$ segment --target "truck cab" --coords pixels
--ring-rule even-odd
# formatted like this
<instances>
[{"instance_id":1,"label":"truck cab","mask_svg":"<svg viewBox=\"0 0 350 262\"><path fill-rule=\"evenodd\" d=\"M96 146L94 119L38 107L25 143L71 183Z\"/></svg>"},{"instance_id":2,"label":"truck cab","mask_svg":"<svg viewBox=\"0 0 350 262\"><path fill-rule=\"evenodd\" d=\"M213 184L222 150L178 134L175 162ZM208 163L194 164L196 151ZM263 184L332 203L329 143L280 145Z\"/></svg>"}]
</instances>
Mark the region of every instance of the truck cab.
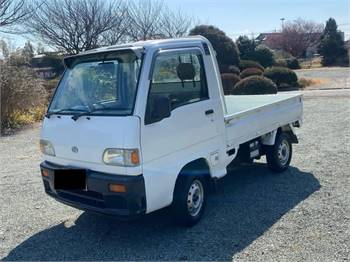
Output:
<instances>
[{"instance_id":1,"label":"truck cab","mask_svg":"<svg viewBox=\"0 0 350 262\"><path fill-rule=\"evenodd\" d=\"M79 209L113 215L123 218L133 218L172 205L177 221L188 226L198 222L203 212L207 195L216 180L226 175L228 164L246 151L245 157L253 159L268 153L271 167L278 171L283 171L288 167L291 156L291 144L297 141L294 131L294 126L300 126L302 114L302 100L300 95L224 96L214 49L208 40L200 36L180 39L154 40L91 50L64 59L66 70L54 94L43 123L40 144L44 159L40 167L46 193L61 202ZM284 164L278 162L282 152L287 160ZM284 143L276 145L281 138Z\"/></svg>"}]
</instances>

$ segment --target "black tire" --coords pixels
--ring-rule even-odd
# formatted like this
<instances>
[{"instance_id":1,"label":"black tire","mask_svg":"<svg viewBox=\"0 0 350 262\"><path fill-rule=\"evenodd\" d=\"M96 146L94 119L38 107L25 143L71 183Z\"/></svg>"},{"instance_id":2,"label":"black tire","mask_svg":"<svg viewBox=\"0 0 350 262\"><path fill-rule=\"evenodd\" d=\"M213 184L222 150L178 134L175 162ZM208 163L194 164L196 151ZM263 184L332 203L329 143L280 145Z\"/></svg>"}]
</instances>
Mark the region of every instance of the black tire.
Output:
<instances>
[{"instance_id":1,"label":"black tire","mask_svg":"<svg viewBox=\"0 0 350 262\"><path fill-rule=\"evenodd\" d=\"M284 172L289 166L291 161L292 155L292 144L291 144L289 136L285 133L278 133L275 142L276 143L272 146L267 146L266 149L266 153L267 163L270 169L277 173Z\"/></svg>"},{"instance_id":2,"label":"black tire","mask_svg":"<svg viewBox=\"0 0 350 262\"><path fill-rule=\"evenodd\" d=\"M204 177L191 175L180 175L176 183L174 194L173 207L173 212L176 223L180 225L190 227L195 225L201 218L205 209L207 188L205 184L205 180ZM200 186L202 191L202 201L199 208L195 210L194 207L194 200L192 203L193 208L191 211L189 207L188 199L190 195L190 191L193 192L193 188L194 184L196 186ZM192 194L193 199L195 198L195 194Z\"/></svg>"}]
</instances>

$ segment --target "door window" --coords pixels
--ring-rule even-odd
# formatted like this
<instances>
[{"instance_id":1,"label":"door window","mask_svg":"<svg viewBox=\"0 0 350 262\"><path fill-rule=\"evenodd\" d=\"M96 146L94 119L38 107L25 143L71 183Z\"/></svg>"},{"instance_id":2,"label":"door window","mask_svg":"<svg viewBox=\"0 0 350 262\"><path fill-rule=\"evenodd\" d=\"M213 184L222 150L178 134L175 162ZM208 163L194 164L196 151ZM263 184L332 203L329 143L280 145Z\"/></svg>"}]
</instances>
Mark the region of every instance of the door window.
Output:
<instances>
[{"instance_id":1,"label":"door window","mask_svg":"<svg viewBox=\"0 0 350 262\"><path fill-rule=\"evenodd\" d=\"M208 91L204 68L202 56L196 52L187 52L185 53L174 53L164 54L157 56L155 61L148 100L148 107L152 105L152 98L162 96L169 97L171 110L184 105L208 99Z\"/></svg>"}]
</instances>

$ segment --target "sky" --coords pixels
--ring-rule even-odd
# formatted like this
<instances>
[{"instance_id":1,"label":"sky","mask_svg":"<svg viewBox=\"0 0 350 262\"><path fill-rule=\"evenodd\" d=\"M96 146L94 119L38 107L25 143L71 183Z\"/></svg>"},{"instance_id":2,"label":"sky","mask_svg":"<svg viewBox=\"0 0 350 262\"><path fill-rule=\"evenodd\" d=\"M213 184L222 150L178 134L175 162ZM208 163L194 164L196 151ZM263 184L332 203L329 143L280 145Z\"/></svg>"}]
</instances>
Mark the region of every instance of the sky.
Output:
<instances>
[{"instance_id":1,"label":"sky","mask_svg":"<svg viewBox=\"0 0 350 262\"><path fill-rule=\"evenodd\" d=\"M324 24L326 20L331 17L335 18L339 25L339 29L346 33L346 39L350 38L350 0L215 0L184 0L180 1L170 0L164 0L171 8L180 8L184 11L194 16L199 18L201 22L212 24L217 26L228 34L230 37L235 38L242 34L252 34L256 35L262 32L269 32L281 29L281 18L285 18L285 21L292 21L300 17L304 19L311 20Z\"/></svg>"},{"instance_id":2,"label":"sky","mask_svg":"<svg viewBox=\"0 0 350 262\"><path fill-rule=\"evenodd\" d=\"M262 32L270 32L281 29L281 18L285 18L285 21L292 21L300 17L301 18L321 23L325 23L328 18L332 17L336 19L340 30L344 31L346 40L350 38L350 0L163 0L171 9L175 10L179 8L184 12L198 19L201 23L214 25L225 31L227 35L234 39L243 34L252 36L256 36ZM24 45L26 38L20 36L8 35L4 37L9 39L13 46L18 47Z\"/></svg>"}]
</instances>

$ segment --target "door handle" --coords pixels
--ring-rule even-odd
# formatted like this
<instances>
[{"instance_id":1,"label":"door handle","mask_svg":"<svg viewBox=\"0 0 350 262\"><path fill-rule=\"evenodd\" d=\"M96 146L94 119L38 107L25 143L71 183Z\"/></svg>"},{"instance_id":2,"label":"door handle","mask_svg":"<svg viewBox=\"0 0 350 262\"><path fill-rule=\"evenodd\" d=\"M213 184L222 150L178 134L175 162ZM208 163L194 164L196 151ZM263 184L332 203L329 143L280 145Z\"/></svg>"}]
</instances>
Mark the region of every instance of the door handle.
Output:
<instances>
[{"instance_id":1,"label":"door handle","mask_svg":"<svg viewBox=\"0 0 350 262\"><path fill-rule=\"evenodd\" d=\"M208 109L210 110L205 111L205 115L209 115L214 113L214 110L212 109Z\"/></svg>"}]
</instances>

